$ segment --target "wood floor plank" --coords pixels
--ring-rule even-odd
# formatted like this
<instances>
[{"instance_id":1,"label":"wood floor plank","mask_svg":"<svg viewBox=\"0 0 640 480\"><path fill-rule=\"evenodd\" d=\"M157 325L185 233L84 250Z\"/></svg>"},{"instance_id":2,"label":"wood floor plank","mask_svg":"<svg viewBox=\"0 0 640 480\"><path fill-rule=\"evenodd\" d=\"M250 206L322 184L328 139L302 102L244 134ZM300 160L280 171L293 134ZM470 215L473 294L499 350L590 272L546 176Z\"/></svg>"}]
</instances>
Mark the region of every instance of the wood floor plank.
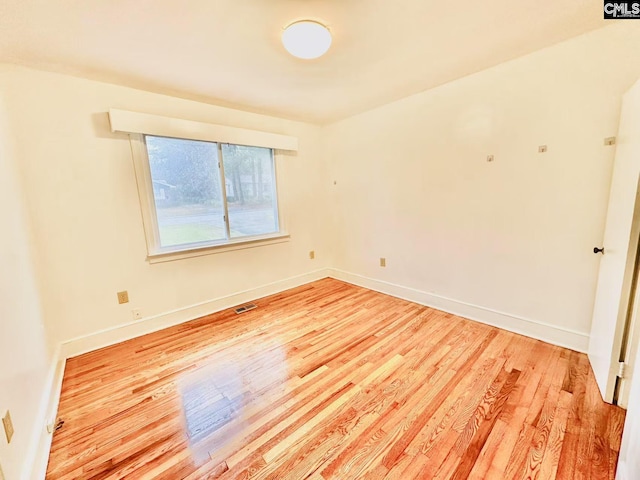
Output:
<instances>
[{"instance_id":1,"label":"wood floor plank","mask_svg":"<svg viewBox=\"0 0 640 480\"><path fill-rule=\"evenodd\" d=\"M469 440L464 438L469 434L466 432L460 437L459 442L452 451L458 451L460 460L454 472L449 478L456 480L463 480L467 479L477 460L483 447L497 420L505 403L509 397L521 372L517 370L512 370L506 378L504 382L500 381L501 388L493 398L489 398L483 399L483 405L481 409L484 413L484 417L479 425L475 422L471 423L473 435Z\"/></svg>"},{"instance_id":2,"label":"wood floor plank","mask_svg":"<svg viewBox=\"0 0 640 480\"><path fill-rule=\"evenodd\" d=\"M502 473L507 471L508 463L514 448L517 443L520 426L524 424L527 415L542 378L548 370L549 364L537 365L533 362L527 362L510 397L504 407L495 426L490 434L477 462L469 475L469 480L480 480L486 478L499 478ZM538 358L548 346L539 341L531 353L534 358Z\"/></svg>"},{"instance_id":3,"label":"wood floor plank","mask_svg":"<svg viewBox=\"0 0 640 480\"><path fill-rule=\"evenodd\" d=\"M325 279L257 300L258 308L240 315L227 310L68 360L58 414L66 423L54 436L47 473L47 479L220 479L309 480L514 479L614 479L625 411L602 402L585 355L332 279Z\"/></svg>"}]
</instances>

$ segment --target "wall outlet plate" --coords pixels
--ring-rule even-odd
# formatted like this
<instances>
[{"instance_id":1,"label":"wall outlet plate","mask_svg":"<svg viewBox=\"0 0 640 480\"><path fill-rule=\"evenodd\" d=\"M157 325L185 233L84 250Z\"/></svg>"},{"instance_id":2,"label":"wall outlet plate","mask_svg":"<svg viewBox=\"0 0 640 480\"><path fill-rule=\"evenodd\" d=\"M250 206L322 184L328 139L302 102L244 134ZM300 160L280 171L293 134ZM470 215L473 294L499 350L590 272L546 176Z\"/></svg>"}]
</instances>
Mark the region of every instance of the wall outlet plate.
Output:
<instances>
[{"instance_id":1,"label":"wall outlet plate","mask_svg":"<svg viewBox=\"0 0 640 480\"><path fill-rule=\"evenodd\" d=\"M7 443L10 443L14 433L14 429L10 413L7 409L7 411L3 418L2 417L2 422L4 427L6 439L7 439Z\"/></svg>"},{"instance_id":2,"label":"wall outlet plate","mask_svg":"<svg viewBox=\"0 0 640 480\"><path fill-rule=\"evenodd\" d=\"M139 309L133 309L132 311L132 315L135 320L139 320L143 318L142 311Z\"/></svg>"},{"instance_id":3,"label":"wall outlet plate","mask_svg":"<svg viewBox=\"0 0 640 480\"><path fill-rule=\"evenodd\" d=\"M117 292L118 303L120 304L124 304L129 302L128 291L120 291L122 292Z\"/></svg>"}]
</instances>

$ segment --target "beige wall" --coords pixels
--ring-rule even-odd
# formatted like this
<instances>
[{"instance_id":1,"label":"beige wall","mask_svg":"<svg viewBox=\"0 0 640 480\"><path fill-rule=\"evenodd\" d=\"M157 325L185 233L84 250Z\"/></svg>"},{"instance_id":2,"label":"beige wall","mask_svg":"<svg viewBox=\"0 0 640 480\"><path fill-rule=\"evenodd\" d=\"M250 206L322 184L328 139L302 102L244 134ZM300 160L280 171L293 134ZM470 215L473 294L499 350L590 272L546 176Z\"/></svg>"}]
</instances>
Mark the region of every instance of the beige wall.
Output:
<instances>
[{"instance_id":1,"label":"beige wall","mask_svg":"<svg viewBox=\"0 0 640 480\"><path fill-rule=\"evenodd\" d=\"M587 348L599 258L590 251L601 243L615 148L603 146L604 137L616 135L622 94L640 75L640 30L627 24L606 28L334 124L327 129L327 150L336 184L334 188L336 242L336 267L365 284L400 293L464 314L583 350ZM387 268L378 267L378 257L387 257ZM538 145L548 144L548 153L538 154ZM496 156L492 164L485 160L489 154Z\"/></svg>"},{"instance_id":2,"label":"beige wall","mask_svg":"<svg viewBox=\"0 0 640 480\"><path fill-rule=\"evenodd\" d=\"M18 479L33 459L30 455L35 451L31 447L44 430L39 413L46 388L46 379L51 359L48 348L41 312L36 274L34 270L31 251L32 243L24 207L24 199L17 172L20 154L5 106L6 94L0 91L0 225L0 362L0 416L4 416L6 410L10 410L15 429L15 433L11 444L6 444L3 431L0 427L0 463L7 479Z\"/></svg>"},{"instance_id":3,"label":"beige wall","mask_svg":"<svg viewBox=\"0 0 640 480\"><path fill-rule=\"evenodd\" d=\"M132 308L141 309L145 317L161 314L325 267L328 247L323 218L327 209L317 197L323 186L325 164L320 154L320 127L257 115L86 80L7 66L1 88L10 93L16 139L23 149L22 174L29 212L32 218L38 253L38 266L43 282L43 303L54 343L93 333L132 321ZM150 265L146 260L146 248L128 135L111 133L106 112L111 108L119 108L299 136L300 149L297 155L285 155L278 167L282 177L282 202L291 242ZM125 305L117 305L116 293L128 289L131 302ZM316 250L316 260L308 260L308 250Z\"/></svg>"}]
</instances>

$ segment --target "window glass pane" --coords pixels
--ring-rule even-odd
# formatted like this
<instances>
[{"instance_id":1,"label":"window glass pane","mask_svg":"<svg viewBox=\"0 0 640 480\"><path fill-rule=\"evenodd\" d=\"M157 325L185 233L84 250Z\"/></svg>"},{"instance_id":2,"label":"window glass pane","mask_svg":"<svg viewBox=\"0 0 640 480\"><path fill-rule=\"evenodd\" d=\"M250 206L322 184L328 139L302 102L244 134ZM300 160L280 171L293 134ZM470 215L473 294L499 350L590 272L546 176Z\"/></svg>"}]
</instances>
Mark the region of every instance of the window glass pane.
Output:
<instances>
[{"instance_id":1,"label":"window glass pane","mask_svg":"<svg viewBox=\"0 0 640 480\"><path fill-rule=\"evenodd\" d=\"M222 144L222 155L224 164L225 184L230 224L230 234L232 238L273 233L278 231L276 183L272 149L264 148Z\"/></svg>"},{"instance_id":2,"label":"window glass pane","mask_svg":"<svg viewBox=\"0 0 640 480\"><path fill-rule=\"evenodd\" d=\"M193 243L226 240L226 231L219 173L217 143L147 136L145 137L148 153L161 247L165 247Z\"/></svg>"}]
</instances>

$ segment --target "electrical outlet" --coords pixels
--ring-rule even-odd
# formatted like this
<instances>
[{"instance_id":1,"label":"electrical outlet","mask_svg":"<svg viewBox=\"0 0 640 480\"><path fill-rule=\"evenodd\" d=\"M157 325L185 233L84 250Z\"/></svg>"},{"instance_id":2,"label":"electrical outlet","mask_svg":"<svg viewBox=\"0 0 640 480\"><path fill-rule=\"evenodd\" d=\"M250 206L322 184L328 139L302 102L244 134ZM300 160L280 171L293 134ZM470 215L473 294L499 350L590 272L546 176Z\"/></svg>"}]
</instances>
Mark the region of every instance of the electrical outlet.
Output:
<instances>
[{"instance_id":1,"label":"electrical outlet","mask_svg":"<svg viewBox=\"0 0 640 480\"><path fill-rule=\"evenodd\" d=\"M143 318L142 311L139 309L133 309L132 311L132 315L135 320L139 320Z\"/></svg>"},{"instance_id":2,"label":"electrical outlet","mask_svg":"<svg viewBox=\"0 0 640 480\"><path fill-rule=\"evenodd\" d=\"M313 250L309 252L309 257L310 259L314 259L315 257L315 253Z\"/></svg>"},{"instance_id":3,"label":"electrical outlet","mask_svg":"<svg viewBox=\"0 0 640 480\"><path fill-rule=\"evenodd\" d=\"M2 418L2 422L4 427L6 439L7 439L7 443L10 443L14 433L14 429L10 413L7 409L6 415Z\"/></svg>"},{"instance_id":4,"label":"electrical outlet","mask_svg":"<svg viewBox=\"0 0 640 480\"><path fill-rule=\"evenodd\" d=\"M129 302L129 300L128 291L119 291L121 292L117 292L118 303L120 304L124 304Z\"/></svg>"},{"instance_id":5,"label":"electrical outlet","mask_svg":"<svg viewBox=\"0 0 640 480\"><path fill-rule=\"evenodd\" d=\"M547 152L547 145L541 145L538 147L538 151L539 153L543 153Z\"/></svg>"},{"instance_id":6,"label":"electrical outlet","mask_svg":"<svg viewBox=\"0 0 640 480\"><path fill-rule=\"evenodd\" d=\"M386 258L381 257L380 260L380 267L386 267Z\"/></svg>"},{"instance_id":7,"label":"electrical outlet","mask_svg":"<svg viewBox=\"0 0 640 480\"><path fill-rule=\"evenodd\" d=\"M492 155L488 155L487 158L487 162L493 162L494 160L494 156Z\"/></svg>"}]
</instances>

